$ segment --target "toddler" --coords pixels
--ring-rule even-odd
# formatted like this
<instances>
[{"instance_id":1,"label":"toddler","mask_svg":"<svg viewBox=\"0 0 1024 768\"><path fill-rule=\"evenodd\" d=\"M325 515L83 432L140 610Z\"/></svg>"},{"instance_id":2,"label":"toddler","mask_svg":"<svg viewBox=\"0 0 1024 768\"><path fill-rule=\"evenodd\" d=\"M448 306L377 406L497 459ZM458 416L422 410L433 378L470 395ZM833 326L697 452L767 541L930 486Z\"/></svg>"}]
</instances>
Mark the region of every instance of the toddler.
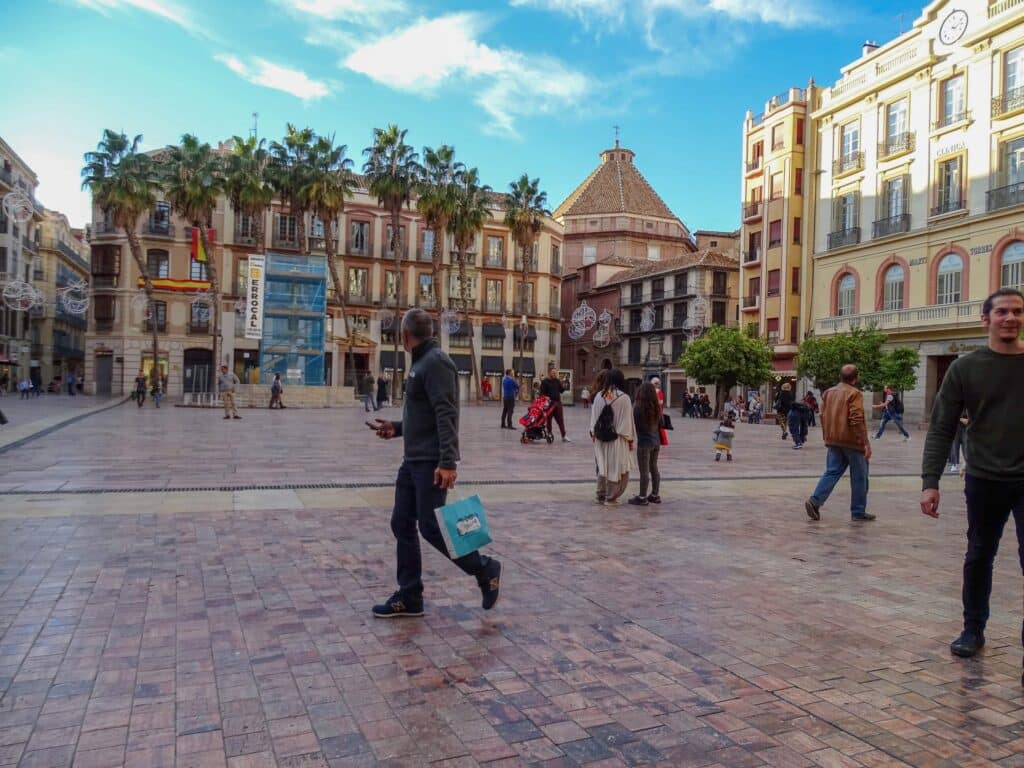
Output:
<instances>
[{"instance_id":1,"label":"toddler","mask_svg":"<svg viewBox=\"0 0 1024 768\"><path fill-rule=\"evenodd\" d=\"M733 459L731 450L735 429L734 421L727 415L720 423L713 433L713 437L715 442L715 462L720 461L723 451L727 459L730 463Z\"/></svg>"}]
</instances>

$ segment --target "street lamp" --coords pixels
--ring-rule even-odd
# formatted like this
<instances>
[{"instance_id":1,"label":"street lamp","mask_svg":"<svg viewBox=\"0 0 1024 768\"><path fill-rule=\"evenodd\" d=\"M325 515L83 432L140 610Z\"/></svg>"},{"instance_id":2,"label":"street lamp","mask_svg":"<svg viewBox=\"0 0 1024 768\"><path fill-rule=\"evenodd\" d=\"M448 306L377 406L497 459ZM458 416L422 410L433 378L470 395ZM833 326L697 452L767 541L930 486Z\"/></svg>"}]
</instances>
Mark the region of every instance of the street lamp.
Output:
<instances>
[{"instance_id":1,"label":"street lamp","mask_svg":"<svg viewBox=\"0 0 1024 768\"><path fill-rule=\"evenodd\" d=\"M520 351L519 374L522 378L524 374L525 343L528 330L528 319L526 314L522 314L520 322Z\"/></svg>"}]
</instances>

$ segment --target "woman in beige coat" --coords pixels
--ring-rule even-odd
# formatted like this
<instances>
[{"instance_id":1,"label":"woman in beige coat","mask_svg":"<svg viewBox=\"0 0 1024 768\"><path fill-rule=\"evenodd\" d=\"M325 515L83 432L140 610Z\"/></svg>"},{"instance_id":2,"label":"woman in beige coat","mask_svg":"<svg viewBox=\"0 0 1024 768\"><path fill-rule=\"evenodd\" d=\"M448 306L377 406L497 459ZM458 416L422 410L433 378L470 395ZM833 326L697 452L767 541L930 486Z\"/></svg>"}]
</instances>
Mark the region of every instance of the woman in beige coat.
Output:
<instances>
[{"instance_id":1,"label":"woman in beige coat","mask_svg":"<svg viewBox=\"0 0 1024 768\"><path fill-rule=\"evenodd\" d=\"M598 475L596 499L599 504L617 504L628 486L631 471L637 468L634 449L636 438L632 404L629 397L624 393L625 381L622 370L614 369L608 372L604 389L596 393L591 411L590 432L594 444ZM594 437L594 428L602 412L606 407L611 408L614 415L614 428L617 435L615 440L605 442Z\"/></svg>"}]
</instances>

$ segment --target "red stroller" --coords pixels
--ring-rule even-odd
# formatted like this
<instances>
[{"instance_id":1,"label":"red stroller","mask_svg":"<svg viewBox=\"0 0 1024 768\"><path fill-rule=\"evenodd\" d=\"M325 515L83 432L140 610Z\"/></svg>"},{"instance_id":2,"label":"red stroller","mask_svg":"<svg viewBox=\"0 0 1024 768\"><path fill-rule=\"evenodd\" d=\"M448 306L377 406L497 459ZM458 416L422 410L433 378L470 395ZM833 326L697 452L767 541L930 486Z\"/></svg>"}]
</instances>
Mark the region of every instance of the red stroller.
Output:
<instances>
[{"instance_id":1,"label":"red stroller","mask_svg":"<svg viewBox=\"0 0 1024 768\"><path fill-rule=\"evenodd\" d=\"M518 421L524 428L520 441L525 444L535 440L546 440L549 444L553 442L554 436L551 427L552 416L554 411L554 404L549 397L541 395L532 402L526 414Z\"/></svg>"}]
</instances>

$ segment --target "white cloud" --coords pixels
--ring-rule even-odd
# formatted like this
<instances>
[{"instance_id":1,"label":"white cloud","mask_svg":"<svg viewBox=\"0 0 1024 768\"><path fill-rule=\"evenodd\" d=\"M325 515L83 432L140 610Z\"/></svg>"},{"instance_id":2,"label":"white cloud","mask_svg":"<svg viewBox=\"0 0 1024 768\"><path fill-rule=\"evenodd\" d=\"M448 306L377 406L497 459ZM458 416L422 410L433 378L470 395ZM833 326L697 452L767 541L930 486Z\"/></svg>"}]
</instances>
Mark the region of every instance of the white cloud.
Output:
<instances>
[{"instance_id":1,"label":"white cloud","mask_svg":"<svg viewBox=\"0 0 1024 768\"><path fill-rule=\"evenodd\" d=\"M275 0L276 3L295 12L315 17L320 20L349 22L379 28L393 22L394 18L408 14L409 10L405 0Z\"/></svg>"},{"instance_id":2,"label":"white cloud","mask_svg":"<svg viewBox=\"0 0 1024 768\"><path fill-rule=\"evenodd\" d=\"M168 0L72 0L79 5L109 16L111 11L117 10L134 9L143 11L152 14L177 25L195 35L203 37L208 36L193 20L183 8Z\"/></svg>"},{"instance_id":3,"label":"white cloud","mask_svg":"<svg viewBox=\"0 0 1024 768\"><path fill-rule=\"evenodd\" d=\"M483 127L484 131L514 136L516 117L552 113L579 102L589 90L588 78L552 57L522 53L514 50L492 48L476 39L485 26L483 16L471 13L455 13L432 19L420 19L411 26L355 49L342 61L345 67L395 89L430 96L449 83L455 83L463 91L475 94L474 99L492 118L492 124Z\"/></svg>"},{"instance_id":4,"label":"white cloud","mask_svg":"<svg viewBox=\"0 0 1024 768\"><path fill-rule=\"evenodd\" d=\"M230 54L219 54L213 57L244 79L253 84L289 93L304 101L316 100L328 95L331 90L325 82L311 79L305 72L279 65L259 57L253 57L248 64Z\"/></svg>"},{"instance_id":5,"label":"white cloud","mask_svg":"<svg viewBox=\"0 0 1024 768\"><path fill-rule=\"evenodd\" d=\"M619 0L510 0L510 4L514 7L533 7L577 17L585 26L589 26L590 22L596 19L605 22L613 22L619 25L624 21L627 5Z\"/></svg>"}]
</instances>

